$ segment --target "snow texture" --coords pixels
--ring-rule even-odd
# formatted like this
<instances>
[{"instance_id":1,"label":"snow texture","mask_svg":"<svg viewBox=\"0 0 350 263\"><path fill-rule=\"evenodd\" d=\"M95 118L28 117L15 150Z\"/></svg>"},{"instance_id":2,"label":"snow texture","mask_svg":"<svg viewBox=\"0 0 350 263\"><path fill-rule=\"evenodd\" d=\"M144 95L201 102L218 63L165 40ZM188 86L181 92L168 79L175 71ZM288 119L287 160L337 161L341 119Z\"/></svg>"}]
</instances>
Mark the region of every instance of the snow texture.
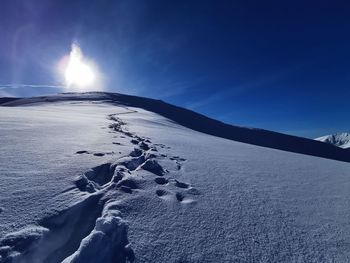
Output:
<instances>
[{"instance_id":1,"label":"snow texture","mask_svg":"<svg viewBox=\"0 0 350 263\"><path fill-rule=\"evenodd\" d=\"M256 138L249 144L228 139L242 136L228 132L253 130L245 128L229 128L214 135L210 129L205 133L199 131L205 126L194 129L185 124L190 121L200 126L203 120L194 113L180 110L176 118L171 118L166 104L142 98L128 97L103 93L69 94L3 102L9 107L0 107L1 180L0 185L0 262L213 262L348 262L350 258L349 187L350 166L347 162L347 151L324 143L277 134L277 139L272 148L255 146L262 138ZM273 139L274 132L254 130L254 135ZM292 147L292 152L278 150L276 147ZM215 122L212 127L227 127ZM305 152L326 158L296 153ZM317 147L317 153L305 146ZM291 141L300 143L292 146L288 146ZM331 153L321 151L335 148ZM158 110L152 111L155 103Z\"/></svg>"}]
</instances>

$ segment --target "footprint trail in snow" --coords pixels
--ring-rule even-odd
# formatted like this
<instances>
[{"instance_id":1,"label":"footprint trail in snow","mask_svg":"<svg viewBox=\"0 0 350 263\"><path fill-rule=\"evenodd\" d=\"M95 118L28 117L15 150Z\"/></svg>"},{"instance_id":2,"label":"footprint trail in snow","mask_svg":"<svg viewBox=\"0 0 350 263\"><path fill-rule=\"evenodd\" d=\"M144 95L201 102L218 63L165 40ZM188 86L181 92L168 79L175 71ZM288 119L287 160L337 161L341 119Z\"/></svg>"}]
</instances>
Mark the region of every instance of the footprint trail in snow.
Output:
<instances>
[{"instance_id":1,"label":"footprint trail in snow","mask_svg":"<svg viewBox=\"0 0 350 263\"><path fill-rule=\"evenodd\" d=\"M173 164L173 171L182 171L185 159L178 156L170 156L159 152L170 148L162 144L153 144L150 138L142 137L128 130L125 123L116 114L112 114L107 117L111 122L109 126L110 132L116 133L122 138L129 138L129 142L134 148L129 154L112 161L93 167L81 175L77 176L74 180L75 187L62 191L64 193L77 189L87 197L66 209L39 221L39 225L6 235L0 242L0 256L1 262L37 262L55 262L74 263L78 262L93 263L97 257L102 262L134 262L136 258L127 234L128 230L128 225L119 208L124 200L145 191L151 193L165 202L172 202L185 205L197 202L195 196L199 194L198 190L189 184L178 180L172 172L162 167L161 162L169 162ZM75 154L92 154L98 158L109 154L113 158L118 153L112 152L98 153L81 149ZM124 145L119 142L111 142L115 145ZM121 114L128 114L136 111L129 111ZM153 187L155 191L150 191L149 187Z\"/></svg>"}]
</instances>

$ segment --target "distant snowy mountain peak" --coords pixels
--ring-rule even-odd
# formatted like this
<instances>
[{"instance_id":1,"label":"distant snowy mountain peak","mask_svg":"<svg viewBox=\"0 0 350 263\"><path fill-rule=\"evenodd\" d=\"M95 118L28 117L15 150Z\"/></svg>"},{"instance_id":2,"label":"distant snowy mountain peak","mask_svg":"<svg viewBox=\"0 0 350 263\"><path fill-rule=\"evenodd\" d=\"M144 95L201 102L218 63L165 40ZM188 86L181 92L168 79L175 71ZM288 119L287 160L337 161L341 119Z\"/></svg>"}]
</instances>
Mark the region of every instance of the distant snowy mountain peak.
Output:
<instances>
[{"instance_id":1,"label":"distant snowy mountain peak","mask_svg":"<svg viewBox=\"0 0 350 263\"><path fill-rule=\"evenodd\" d=\"M344 149L350 148L350 133L337 133L339 134L335 134L323 136L315 139L315 140L323 142L334 145L340 147Z\"/></svg>"}]
</instances>

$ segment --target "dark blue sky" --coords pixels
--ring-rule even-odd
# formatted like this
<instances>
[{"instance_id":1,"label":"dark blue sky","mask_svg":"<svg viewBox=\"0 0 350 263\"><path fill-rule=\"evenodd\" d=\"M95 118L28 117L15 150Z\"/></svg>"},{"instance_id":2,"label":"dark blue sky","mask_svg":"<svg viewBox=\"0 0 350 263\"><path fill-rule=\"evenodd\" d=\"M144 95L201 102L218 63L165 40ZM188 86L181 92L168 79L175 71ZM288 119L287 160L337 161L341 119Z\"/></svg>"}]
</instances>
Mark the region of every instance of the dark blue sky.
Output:
<instances>
[{"instance_id":1,"label":"dark blue sky","mask_svg":"<svg viewBox=\"0 0 350 263\"><path fill-rule=\"evenodd\" d=\"M98 64L105 77L106 90L163 99L168 102L189 108L220 120L234 124L269 129L303 136L312 137L340 131L350 131L349 115L350 73L350 2L343 1L189 1L95 0L65 0L59 1L41 0L5 0L0 2L0 86L8 84L59 85L53 69L60 58L69 52L72 41L77 41L86 55ZM38 92L47 90L37 87Z\"/></svg>"}]
</instances>

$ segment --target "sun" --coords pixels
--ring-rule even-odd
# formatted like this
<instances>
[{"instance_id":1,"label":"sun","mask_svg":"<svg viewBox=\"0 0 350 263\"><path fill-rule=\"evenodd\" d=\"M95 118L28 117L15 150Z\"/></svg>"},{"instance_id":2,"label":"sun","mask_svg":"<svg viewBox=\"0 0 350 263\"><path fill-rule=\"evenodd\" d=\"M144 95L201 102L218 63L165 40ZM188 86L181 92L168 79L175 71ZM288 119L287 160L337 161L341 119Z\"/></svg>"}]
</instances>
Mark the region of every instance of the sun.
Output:
<instances>
[{"instance_id":1,"label":"sun","mask_svg":"<svg viewBox=\"0 0 350 263\"><path fill-rule=\"evenodd\" d=\"M72 44L72 48L64 72L64 76L67 87L74 88L83 89L93 85L96 79L96 74L92 65L91 65L84 59L83 54L80 48L77 44Z\"/></svg>"}]
</instances>

